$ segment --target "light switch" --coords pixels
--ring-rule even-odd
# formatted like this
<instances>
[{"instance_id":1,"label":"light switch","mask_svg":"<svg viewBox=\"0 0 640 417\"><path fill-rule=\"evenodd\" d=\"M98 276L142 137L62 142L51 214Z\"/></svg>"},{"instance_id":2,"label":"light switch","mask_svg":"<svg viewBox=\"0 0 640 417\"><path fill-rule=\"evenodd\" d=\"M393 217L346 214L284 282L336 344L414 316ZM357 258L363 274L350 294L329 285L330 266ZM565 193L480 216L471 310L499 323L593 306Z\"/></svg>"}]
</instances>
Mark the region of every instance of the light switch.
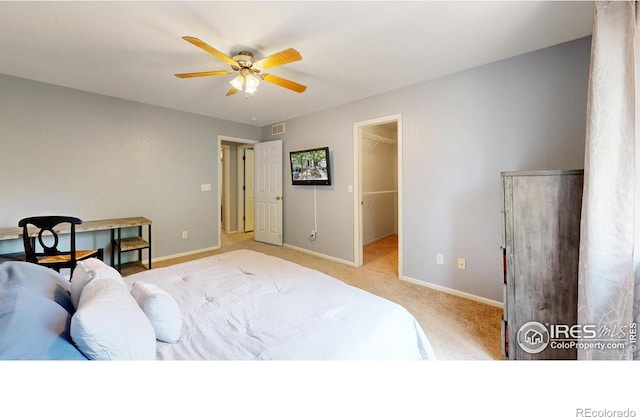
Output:
<instances>
[{"instance_id":1,"label":"light switch","mask_svg":"<svg viewBox=\"0 0 640 417\"><path fill-rule=\"evenodd\" d=\"M211 185L212 184L201 184L201 191L210 191L212 190Z\"/></svg>"}]
</instances>

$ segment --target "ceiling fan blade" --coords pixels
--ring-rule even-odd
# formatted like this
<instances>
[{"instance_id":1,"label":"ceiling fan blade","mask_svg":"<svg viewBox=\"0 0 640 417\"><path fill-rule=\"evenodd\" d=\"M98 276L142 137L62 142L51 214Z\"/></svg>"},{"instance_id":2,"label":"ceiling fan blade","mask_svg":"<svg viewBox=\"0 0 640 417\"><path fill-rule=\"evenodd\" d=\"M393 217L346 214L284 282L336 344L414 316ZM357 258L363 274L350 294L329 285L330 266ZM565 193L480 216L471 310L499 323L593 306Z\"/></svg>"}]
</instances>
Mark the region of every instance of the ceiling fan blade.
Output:
<instances>
[{"instance_id":1,"label":"ceiling fan blade","mask_svg":"<svg viewBox=\"0 0 640 417\"><path fill-rule=\"evenodd\" d=\"M227 92L226 96L230 96L234 94L239 91L239 90L234 87L233 87Z\"/></svg>"},{"instance_id":2,"label":"ceiling fan blade","mask_svg":"<svg viewBox=\"0 0 640 417\"><path fill-rule=\"evenodd\" d=\"M227 63L233 66L237 66L237 63L231 58L207 44L199 39L194 37L184 36L183 39L204 50L212 54Z\"/></svg>"},{"instance_id":3,"label":"ceiling fan blade","mask_svg":"<svg viewBox=\"0 0 640 417\"><path fill-rule=\"evenodd\" d=\"M270 68L277 66L282 65L301 60L302 58L299 52L292 48L290 48L277 53L264 58L255 62L252 67L257 69L262 70Z\"/></svg>"},{"instance_id":4,"label":"ceiling fan blade","mask_svg":"<svg viewBox=\"0 0 640 417\"><path fill-rule=\"evenodd\" d=\"M189 73L175 74L176 77L181 78L191 78L196 77L211 76L226 75L231 73L231 71L221 70L219 71L197 72L193 73Z\"/></svg>"},{"instance_id":5,"label":"ceiling fan blade","mask_svg":"<svg viewBox=\"0 0 640 417\"><path fill-rule=\"evenodd\" d=\"M260 77L266 81L280 86L291 90L296 92L301 93L305 91L307 87L301 84L279 77L269 74L265 74Z\"/></svg>"}]
</instances>

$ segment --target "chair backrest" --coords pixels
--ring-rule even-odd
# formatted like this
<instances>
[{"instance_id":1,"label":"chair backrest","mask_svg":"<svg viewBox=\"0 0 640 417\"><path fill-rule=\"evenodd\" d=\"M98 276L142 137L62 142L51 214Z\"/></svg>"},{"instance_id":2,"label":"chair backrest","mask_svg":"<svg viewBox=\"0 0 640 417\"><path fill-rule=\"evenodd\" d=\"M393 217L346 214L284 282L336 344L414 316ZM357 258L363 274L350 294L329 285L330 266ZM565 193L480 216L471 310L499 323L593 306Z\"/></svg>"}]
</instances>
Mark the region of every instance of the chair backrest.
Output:
<instances>
[{"instance_id":1,"label":"chair backrest","mask_svg":"<svg viewBox=\"0 0 640 417\"><path fill-rule=\"evenodd\" d=\"M23 239L26 257L27 262L38 263L38 256L70 255L71 259L71 264L75 265L76 260L75 237L75 225L83 223L81 219L75 217L63 216L39 216L25 218L20 220L18 225L23 228ZM58 233L54 228L59 225L67 223L70 225L70 251L60 251L58 247L59 240ZM42 248L42 252L38 252L34 244L34 240L29 235L29 224L39 229L37 237L39 243ZM53 239L53 243L49 244L45 239Z\"/></svg>"}]
</instances>

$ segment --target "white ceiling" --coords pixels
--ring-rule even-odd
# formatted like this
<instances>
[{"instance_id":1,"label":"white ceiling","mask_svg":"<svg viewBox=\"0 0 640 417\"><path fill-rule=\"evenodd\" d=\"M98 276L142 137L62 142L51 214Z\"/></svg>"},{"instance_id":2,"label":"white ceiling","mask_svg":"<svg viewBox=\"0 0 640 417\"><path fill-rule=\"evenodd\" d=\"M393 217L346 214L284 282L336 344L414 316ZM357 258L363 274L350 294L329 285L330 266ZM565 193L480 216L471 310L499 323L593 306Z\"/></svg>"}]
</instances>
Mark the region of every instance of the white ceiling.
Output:
<instances>
[{"instance_id":1,"label":"white ceiling","mask_svg":"<svg viewBox=\"0 0 640 417\"><path fill-rule=\"evenodd\" d=\"M272 2L168 1L134 2L10 2L0 1L0 73L258 126L263 126L418 83L429 79L590 35L592 30L593 2L447 1ZM299 94L263 81L254 97L245 98L242 92L225 98L232 75L186 79L175 78L175 73L229 69L226 63L181 39L186 35L196 37L230 56L241 50L249 50L259 58L293 47L303 55L301 61L270 69L266 72L307 85L306 92Z\"/></svg>"}]
</instances>

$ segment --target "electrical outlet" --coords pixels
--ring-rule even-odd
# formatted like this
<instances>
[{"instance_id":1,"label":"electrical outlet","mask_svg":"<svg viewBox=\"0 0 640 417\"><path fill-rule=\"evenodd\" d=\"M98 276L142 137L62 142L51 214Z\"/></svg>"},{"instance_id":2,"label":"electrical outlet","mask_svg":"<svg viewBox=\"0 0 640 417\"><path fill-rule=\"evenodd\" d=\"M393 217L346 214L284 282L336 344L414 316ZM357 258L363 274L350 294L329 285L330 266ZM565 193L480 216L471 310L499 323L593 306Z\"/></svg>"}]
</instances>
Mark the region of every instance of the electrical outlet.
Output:
<instances>
[{"instance_id":1,"label":"electrical outlet","mask_svg":"<svg viewBox=\"0 0 640 417\"><path fill-rule=\"evenodd\" d=\"M211 191L212 189L212 185L210 184L201 184L201 191Z\"/></svg>"},{"instance_id":2,"label":"electrical outlet","mask_svg":"<svg viewBox=\"0 0 640 417\"><path fill-rule=\"evenodd\" d=\"M466 262L465 258L458 258L458 269L461 270L466 270Z\"/></svg>"},{"instance_id":3,"label":"electrical outlet","mask_svg":"<svg viewBox=\"0 0 640 417\"><path fill-rule=\"evenodd\" d=\"M182 231L182 237L183 239L187 239L188 237L188 231L184 230L186 231Z\"/></svg>"},{"instance_id":4,"label":"electrical outlet","mask_svg":"<svg viewBox=\"0 0 640 417\"><path fill-rule=\"evenodd\" d=\"M316 236L316 231L314 230L312 230L309 237L311 240L315 240Z\"/></svg>"},{"instance_id":5,"label":"electrical outlet","mask_svg":"<svg viewBox=\"0 0 640 417\"><path fill-rule=\"evenodd\" d=\"M443 254L437 254L436 257L436 262L438 265L442 265L444 263L443 258Z\"/></svg>"}]
</instances>

